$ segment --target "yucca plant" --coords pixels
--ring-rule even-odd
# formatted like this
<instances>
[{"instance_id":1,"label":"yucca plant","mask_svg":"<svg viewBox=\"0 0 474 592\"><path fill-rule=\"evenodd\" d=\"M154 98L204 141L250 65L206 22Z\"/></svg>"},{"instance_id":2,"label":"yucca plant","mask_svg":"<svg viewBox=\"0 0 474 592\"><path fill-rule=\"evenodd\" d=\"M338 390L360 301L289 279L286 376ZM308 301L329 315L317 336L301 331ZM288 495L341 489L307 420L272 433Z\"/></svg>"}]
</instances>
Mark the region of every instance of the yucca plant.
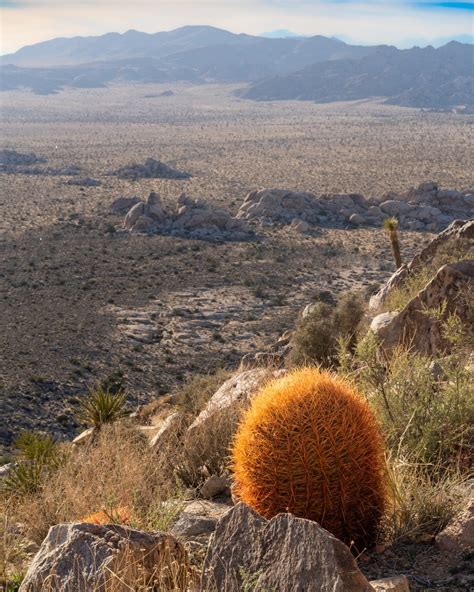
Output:
<instances>
[{"instance_id":1,"label":"yucca plant","mask_svg":"<svg viewBox=\"0 0 474 592\"><path fill-rule=\"evenodd\" d=\"M18 449L22 457L27 460L33 461L44 460L44 461L51 460L57 456L57 445L51 436L48 435L38 434L34 432L27 431L20 434L16 439L14 443L15 448Z\"/></svg>"},{"instance_id":2,"label":"yucca plant","mask_svg":"<svg viewBox=\"0 0 474 592\"><path fill-rule=\"evenodd\" d=\"M383 227L389 236L391 243L392 250L396 265L397 269L402 266L402 262L400 250L400 245L398 235L398 226L399 224L398 219L392 216L384 220Z\"/></svg>"},{"instance_id":3,"label":"yucca plant","mask_svg":"<svg viewBox=\"0 0 474 592\"><path fill-rule=\"evenodd\" d=\"M37 492L45 475L46 474L58 468L62 463L65 457L58 445L49 435L37 434L33 432L24 432L15 440L14 444L19 452L19 460L9 472L4 481L4 487L9 493L20 496L23 496Z\"/></svg>"},{"instance_id":4,"label":"yucca plant","mask_svg":"<svg viewBox=\"0 0 474 592\"><path fill-rule=\"evenodd\" d=\"M39 462L20 462L11 469L4 481L4 487L6 491L13 495L21 497L38 492L43 473L43 468Z\"/></svg>"},{"instance_id":5,"label":"yucca plant","mask_svg":"<svg viewBox=\"0 0 474 592\"><path fill-rule=\"evenodd\" d=\"M85 400L81 400L79 404L79 410L77 414L78 419L83 423L87 425L98 429L103 425L107 423L112 423L125 416L125 393L121 392L113 393L108 389L104 389L100 387L90 392Z\"/></svg>"}]
</instances>

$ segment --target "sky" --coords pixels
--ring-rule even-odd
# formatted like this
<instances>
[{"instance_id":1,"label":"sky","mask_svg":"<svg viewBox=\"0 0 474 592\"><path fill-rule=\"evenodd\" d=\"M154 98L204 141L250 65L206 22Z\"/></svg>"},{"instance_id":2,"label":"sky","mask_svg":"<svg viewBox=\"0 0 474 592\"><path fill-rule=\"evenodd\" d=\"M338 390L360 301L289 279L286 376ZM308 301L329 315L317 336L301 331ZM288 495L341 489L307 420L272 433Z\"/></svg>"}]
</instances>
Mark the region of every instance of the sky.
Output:
<instances>
[{"instance_id":1,"label":"sky","mask_svg":"<svg viewBox=\"0 0 474 592\"><path fill-rule=\"evenodd\" d=\"M239 33L257 34L278 29L287 29L298 34L336 36L346 41L367 44L385 43L403 47L428 44L462 36L473 36L474 1L410 0L145 0L0 0L0 54L10 53L21 47L56 37L99 35L111 31L123 32L133 29L152 33L188 25L211 25Z\"/></svg>"}]
</instances>

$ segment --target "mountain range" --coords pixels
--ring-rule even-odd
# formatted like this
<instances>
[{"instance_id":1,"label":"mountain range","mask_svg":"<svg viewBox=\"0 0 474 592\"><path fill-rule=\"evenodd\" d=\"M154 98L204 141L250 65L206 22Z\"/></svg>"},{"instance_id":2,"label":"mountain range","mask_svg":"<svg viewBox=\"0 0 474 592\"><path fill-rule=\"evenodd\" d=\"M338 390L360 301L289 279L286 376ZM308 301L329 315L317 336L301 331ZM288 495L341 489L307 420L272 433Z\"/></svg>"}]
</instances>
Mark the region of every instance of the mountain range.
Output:
<instances>
[{"instance_id":1,"label":"mountain range","mask_svg":"<svg viewBox=\"0 0 474 592\"><path fill-rule=\"evenodd\" d=\"M28 88L39 94L52 94L65 87L92 88L102 87L114 82L163 82L186 81L195 83L214 82L247 83L237 94L243 98L258 100L300 99L320 102L385 97L387 101L406 106L448 108L457 105L473 105L474 45L451 42L437 50L431 47L400 50L391 46L369 46L351 45L337 39L322 36L304 37L268 37L237 34L208 26L188 26L171 31L151 34L130 30L123 34L111 33L94 37L58 38L22 48L15 53L0 57L1 73L0 90Z\"/></svg>"}]
</instances>

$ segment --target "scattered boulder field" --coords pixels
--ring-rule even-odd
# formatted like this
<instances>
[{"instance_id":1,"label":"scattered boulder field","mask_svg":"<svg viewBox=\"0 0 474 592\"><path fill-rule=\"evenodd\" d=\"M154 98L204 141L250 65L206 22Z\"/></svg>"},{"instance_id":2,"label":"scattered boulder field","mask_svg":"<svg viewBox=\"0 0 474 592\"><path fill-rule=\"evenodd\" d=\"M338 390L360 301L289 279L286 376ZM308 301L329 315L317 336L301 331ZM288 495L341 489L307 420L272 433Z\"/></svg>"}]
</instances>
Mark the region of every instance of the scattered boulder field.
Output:
<instances>
[{"instance_id":1,"label":"scattered boulder field","mask_svg":"<svg viewBox=\"0 0 474 592\"><path fill-rule=\"evenodd\" d=\"M340 228L380 226L386 217L396 217L402 230L438 232L444 229L457 219L468 219L474 210L474 188L461 190L439 187L436 182L425 182L400 194L392 191L370 198L358 193L316 195L312 193L273 188L251 191L246 197L235 217L223 210L214 207L202 200L193 200L184 194L180 195L174 209L167 211L154 191L144 203L136 197L119 197L110 206L111 213L128 213L123 228L134 233L161 233L194 238L214 238L224 240L246 240L253 234L248 225L270 226L275 225L290 225L291 229L300 234L310 233L315 226ZM57 168L38 166L47 163L46 159L33 153L20 153L14 150L0 150L0 173L74 177L65 183L85 187L96 187L101 185L101 181L87 176L78 165L68 165ZM143 179L187 180L191 177L190 173L178 170L154 158L147 158L143 164L128 164L108 174L122 179L136 181Z\"/></svg>"},{"instance_id":2,"label":"scattered boulder field","mask_svg":"<svg viewBox=\"0 0 474 592\"><path fill-rule=\"evenodd\" d=\"M252 227L287 226L293 231L300 234L308 234L318 226L347 228L363 226L380 227L387 217L396 217L402 229L414 231L439 231L447 227L456 219L466 219L474 208L474 190L459 191L451 189L440 189L436 183L429 182L410 189L401 195L391 192L375 198L367 198L359 194L326 194L319 196L306 192L296 192L280 189L265 189L249 193L235 216L202 200L193 199L182 193L178 198L173 209L166 208L158 194L152 191L145 202L136 197L119 197L110 206L110 211L115 214L126 213L122 230L134 233L155 233L209 240L247 240L256 235Z\"/></svg>"},{"instance_id":3,"label":"scattered boulder field","mask_svg":"<svg viewBox=\"0 0 474 592\"><path fill-rule=\"evenodd\" d=\"M401 229L420 231L425 230L435 232L444 228L457 218L467 218L474 210L474 189L459 191L452 189L441 189L435 182L426 182L399 195L393 192L386 193L379 197L367 198L360 194L325 194L318 196L309 193L288 191L280 189L267 189L249 192L236 217L248 221L259 221L263 223L273 223L292 224L298 229L303 222L303 231L307 231L309 225L323 225L380 226L384 218L393 216L397 218Z\"/></svg>"},{"instance_id":4,"label":"scattered boulder field","mask_svg":"<svg viewBox=\"0 0 474 592\"><path fill-rule=\"evenodd\" d=\"M198 239L246 240L254 234L248 227L245 221L235 218L225 211L214 207L201 200L194 200L188 197L183 193L179 196L173 209L167 209L163 206L160 196L152 191L145 202L140 201L134 205L127 214L123 226L125 230L134 233L151 233L155 232ZM112 209L118 208L116 202Z\"/></svg>"}]
</instances>

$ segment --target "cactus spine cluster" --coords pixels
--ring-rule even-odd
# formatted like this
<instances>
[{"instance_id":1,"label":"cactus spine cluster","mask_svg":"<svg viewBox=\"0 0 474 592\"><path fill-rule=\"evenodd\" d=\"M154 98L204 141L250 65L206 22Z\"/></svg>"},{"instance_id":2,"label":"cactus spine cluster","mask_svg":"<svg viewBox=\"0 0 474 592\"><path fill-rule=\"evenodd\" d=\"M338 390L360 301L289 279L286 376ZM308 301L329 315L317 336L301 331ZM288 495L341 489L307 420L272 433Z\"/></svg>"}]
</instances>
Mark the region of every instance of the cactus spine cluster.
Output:
<instances>
[{"instance_id":1,"label":"cactus spine cluster","mask_svg":"<svg viewBox=\"0 0 474 592\"><path fill-rule=\"evenodd\" d=\"M378 527L386 505L384 447L378 423L366 401L345 382L315 368L306 368L297 370L264 386L241 421L233 442L232 457L236 495L263 516L269 518L284 511L317 522L356 551L370 547L375 543Z\"/></svg>"}]
</instances>

